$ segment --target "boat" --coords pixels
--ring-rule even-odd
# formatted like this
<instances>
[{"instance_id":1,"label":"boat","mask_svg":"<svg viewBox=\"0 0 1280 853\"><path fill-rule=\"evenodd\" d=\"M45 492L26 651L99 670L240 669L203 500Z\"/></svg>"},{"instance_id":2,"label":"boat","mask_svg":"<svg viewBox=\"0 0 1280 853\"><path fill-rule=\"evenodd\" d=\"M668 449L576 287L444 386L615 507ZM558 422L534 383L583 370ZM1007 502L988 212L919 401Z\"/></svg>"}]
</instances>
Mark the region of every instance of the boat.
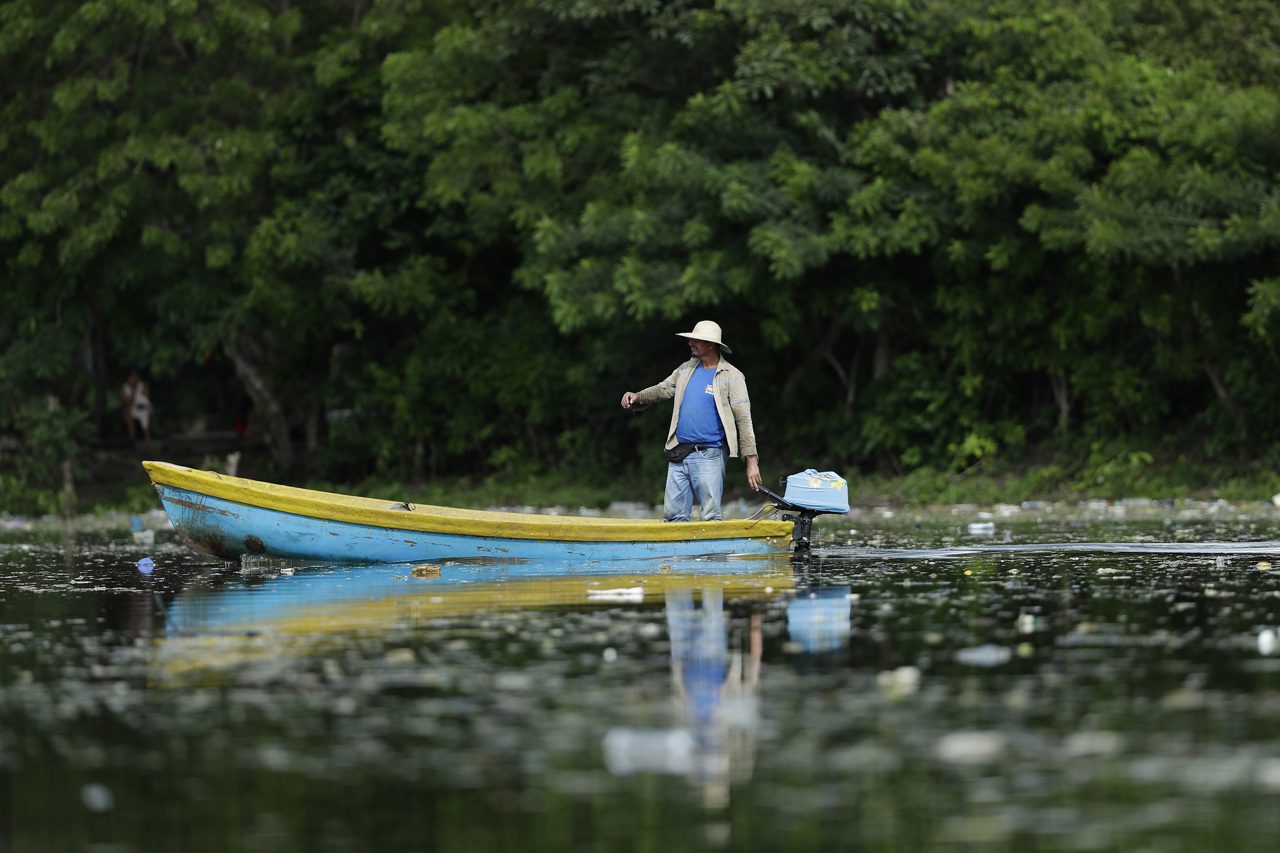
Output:
<instances>
[{"instance_id":1,"label":"boat","mask_svg":"<svg viewBox=\"0 0 1280 853\"><path fill-rule=\"evenodd\" d=\"M566 516L464 509L337 494L252 480L158 461L144 461L145 468L176 531L187 547L226 560L260 556L336 562L399 563L490 557L505 559L655 560L718 554L758 555L789 551L795 526L788 517L716 521L664 522L659 520ZM799 521L807 532L807 518Z\"/></svg>"}]
</instances>

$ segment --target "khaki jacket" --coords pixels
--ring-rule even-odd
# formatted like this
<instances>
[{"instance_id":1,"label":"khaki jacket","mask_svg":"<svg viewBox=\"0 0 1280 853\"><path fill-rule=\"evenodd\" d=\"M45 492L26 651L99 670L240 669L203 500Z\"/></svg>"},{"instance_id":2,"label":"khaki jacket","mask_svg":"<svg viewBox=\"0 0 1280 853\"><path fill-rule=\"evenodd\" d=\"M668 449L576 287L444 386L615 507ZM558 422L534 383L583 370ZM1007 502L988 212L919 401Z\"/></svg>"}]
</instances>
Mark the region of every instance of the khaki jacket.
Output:
<instances>
[{"instance_id":1,"label":"khaki jacket","mask_svg":"<svg viewBox=\"0 0 1280 853\"><path fill-rule=\"evenodd\" d=\"M725 432L730 456L758 456L745 377L739 370L727 362L722 354L713 378L713 387L716 409ZM666 445L668 449L677 446L676 432L683 396L688 383L700 361L695 357L678 367L663 381L639 392L632 408L641 410L661 401L675 398Z\"/></svg>"}]
</instances>

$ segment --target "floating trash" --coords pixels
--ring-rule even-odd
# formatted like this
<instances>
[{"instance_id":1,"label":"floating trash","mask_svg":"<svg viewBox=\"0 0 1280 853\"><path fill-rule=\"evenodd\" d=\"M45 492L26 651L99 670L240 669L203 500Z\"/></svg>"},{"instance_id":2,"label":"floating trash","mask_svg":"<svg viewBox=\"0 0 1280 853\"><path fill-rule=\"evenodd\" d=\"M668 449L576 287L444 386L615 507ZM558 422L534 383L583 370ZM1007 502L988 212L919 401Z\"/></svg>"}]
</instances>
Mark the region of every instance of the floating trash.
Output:
<instances>
[{"instance_id":1,"label":"floating trash","mask_svg":"<svg viewBox=\"0 0 1280 853\"><path fill-rule=\"evenodd\" d=\"M617 776L643 772L681 775L689 773L693 768L695 742L691 733L682 729L644 731L619 728L608 731L603 742L606 765L610 773Z\"/></svg>"},{"instance_id":2,"label":"floating trash","mask_svg":"<svg viewBox=\"0 0 1280 853\"><path fill-rule=\"evenodd\" d=\"M1062 749L1065 755L1078 758L1103 757L1115 755L1121 752L1124 747L1124 738L1117 732L1103 730L1075 732L1064 739Z\"/></svg>"},{"instance_id":3,"label":"floating trash","mask_svg":"<svg viewBox=\"0 0 1280 853\"><path fill-rule=\"evenodd\" d=\"M144 575L150 575L154 572L156 565L154 561L151 557L143 557L137 561L136 566L139 572Z\"/></svg>"},{"instance_id":4,"label":"floating trash","mask_svg":"<svg viewBox=\"0 0 1280 853\"><path fill-rule=\"evenodd\" d=\"M84 786L81 790L81 798L85 807L93 812L100 813L110 811L114 806L114 798L111 790L101 783L91 783Z\"/></svg>"},{"instance_id":5,"label":"floating trash","mask_svg":"<svg viewBox=\"0 0 1280 853\"><path fill-rule=\"evenodd\" d=\"M979 536L989 536L994 535L996 527L995 523L991 521L980 521L968 523L967 530L970 535Z\"/></svg>"},{"instance_id":6,"label":"floating trash","mask_svg":"<svg viewBox=\"0 0 1280 853\"><path fill-rule=\"evenodd\" d=\"M913 666L903 666L887 671L881 671L877 676L877 684L889 697L898 698L913 694L918 691L921 678L920 670Z\"/></svg>"},{"instance_id":7,"label":"floating trash","mask_svg":"<svg viewBox=\"0 0 1280 853\"><path fill-rule=\"evenodd\" d=\"M642 587L606 589L599 590L595 589L587 590L587 597L590 602L642 603L644 599L644 591Z\"/></svg>"},{"instance_id":8,"label":"floating trash","mask_svg":"<svg viewBox=\"0 0 1280 853\"><path fill-rule=\"evenodd\" d=\"M955 660L959 663L971 666L984 667L993 667L1005 664L1011 660L1013 654L1011 649L1004 646L992 644L986 644L978 646L962 649L955 653Z\"/></svg>"},{"instance_id":9,"label":"floating trash","mask_svg":"<svg viewBox=\"0 0 1280 853\"><path fill-rule=\"evenodd\" d=\"M1035 633L1044 629L1046 623L1044 618L1030 613L1023 613L1018 616L1015 625L1019 633L1024 634L1028 634Z\"/></svg>"},{"instance_id":10,"label":"floating trash","mask_svg":"<svg viewBox=\"0 0 1280 853\"><path fill-rule=\"evenodd\" d=\"M972 765L996 763L1004 754L1008 745L1005 736L998 732L981 731L952 732L940 738L935 748L935 753L939 759L952 764Z\"/></svg>"},{"instance_id":11,"label":"floating trash","mask_svg":"<svg viewBox=\"0 0 1280 853\"><path fill-rule=\"evenodd\" d=\"M1275 791L1280 791L1280 758L1264 758L1259 761L1254 773L1256 783L1264 790Z\"/></svg>"},{"instance_id":12,"label":"floating trash","mask_svg":"<svg viewBox=\"0 0 1280 853\"><path fill-rule=\"evenodd\" d=\"M1259 632L1257 639L1257 646L1260 654L1268 656L1275 652L1280 641L1275 630L1270 628L1266 628Z\"/></svg>"}]
</instances>

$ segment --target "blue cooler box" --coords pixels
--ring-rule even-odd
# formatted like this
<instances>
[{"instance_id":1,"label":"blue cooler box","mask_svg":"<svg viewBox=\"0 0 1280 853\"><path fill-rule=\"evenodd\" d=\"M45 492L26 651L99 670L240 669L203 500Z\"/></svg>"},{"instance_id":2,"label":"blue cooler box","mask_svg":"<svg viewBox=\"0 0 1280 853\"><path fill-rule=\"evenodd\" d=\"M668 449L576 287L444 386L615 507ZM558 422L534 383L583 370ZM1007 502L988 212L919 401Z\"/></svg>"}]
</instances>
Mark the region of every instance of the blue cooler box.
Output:
<instances>
[{"instance_id":1,"label":"blue cooler box","mask_svg":"<svg viewBox=\"0 0 1280 853\"><path fill-rule=\"evenodd\" d=\"M809 469L803 472L788 476L784 498L788 503L809 509L835 513L849 513L849 506L847 482L834 472L819 472L814 469Z\"/></svg>"}]
</instances>

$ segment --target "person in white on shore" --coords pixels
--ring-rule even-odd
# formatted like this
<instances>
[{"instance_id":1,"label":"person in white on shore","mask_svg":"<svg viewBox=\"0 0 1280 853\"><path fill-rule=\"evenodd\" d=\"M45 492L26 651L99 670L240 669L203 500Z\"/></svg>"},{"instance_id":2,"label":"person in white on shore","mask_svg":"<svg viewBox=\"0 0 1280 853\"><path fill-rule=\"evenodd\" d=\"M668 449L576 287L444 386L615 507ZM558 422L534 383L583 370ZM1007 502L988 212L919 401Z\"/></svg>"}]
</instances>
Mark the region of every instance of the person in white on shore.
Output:
<instances>
[{"instance_id":1,"label":"person in white on shore","mask_svg":"<svg viewBox=\"0 0 1280 853\"><path fill-rule=\"evenodd\" d=\"M130 440L136 440L138 431L142 432L144 439L151 440L150 423L152 405L148 390L137 370L131 372L122 388L121 394L123 406L123 414Z\"/></svg>"}]
</instances>

